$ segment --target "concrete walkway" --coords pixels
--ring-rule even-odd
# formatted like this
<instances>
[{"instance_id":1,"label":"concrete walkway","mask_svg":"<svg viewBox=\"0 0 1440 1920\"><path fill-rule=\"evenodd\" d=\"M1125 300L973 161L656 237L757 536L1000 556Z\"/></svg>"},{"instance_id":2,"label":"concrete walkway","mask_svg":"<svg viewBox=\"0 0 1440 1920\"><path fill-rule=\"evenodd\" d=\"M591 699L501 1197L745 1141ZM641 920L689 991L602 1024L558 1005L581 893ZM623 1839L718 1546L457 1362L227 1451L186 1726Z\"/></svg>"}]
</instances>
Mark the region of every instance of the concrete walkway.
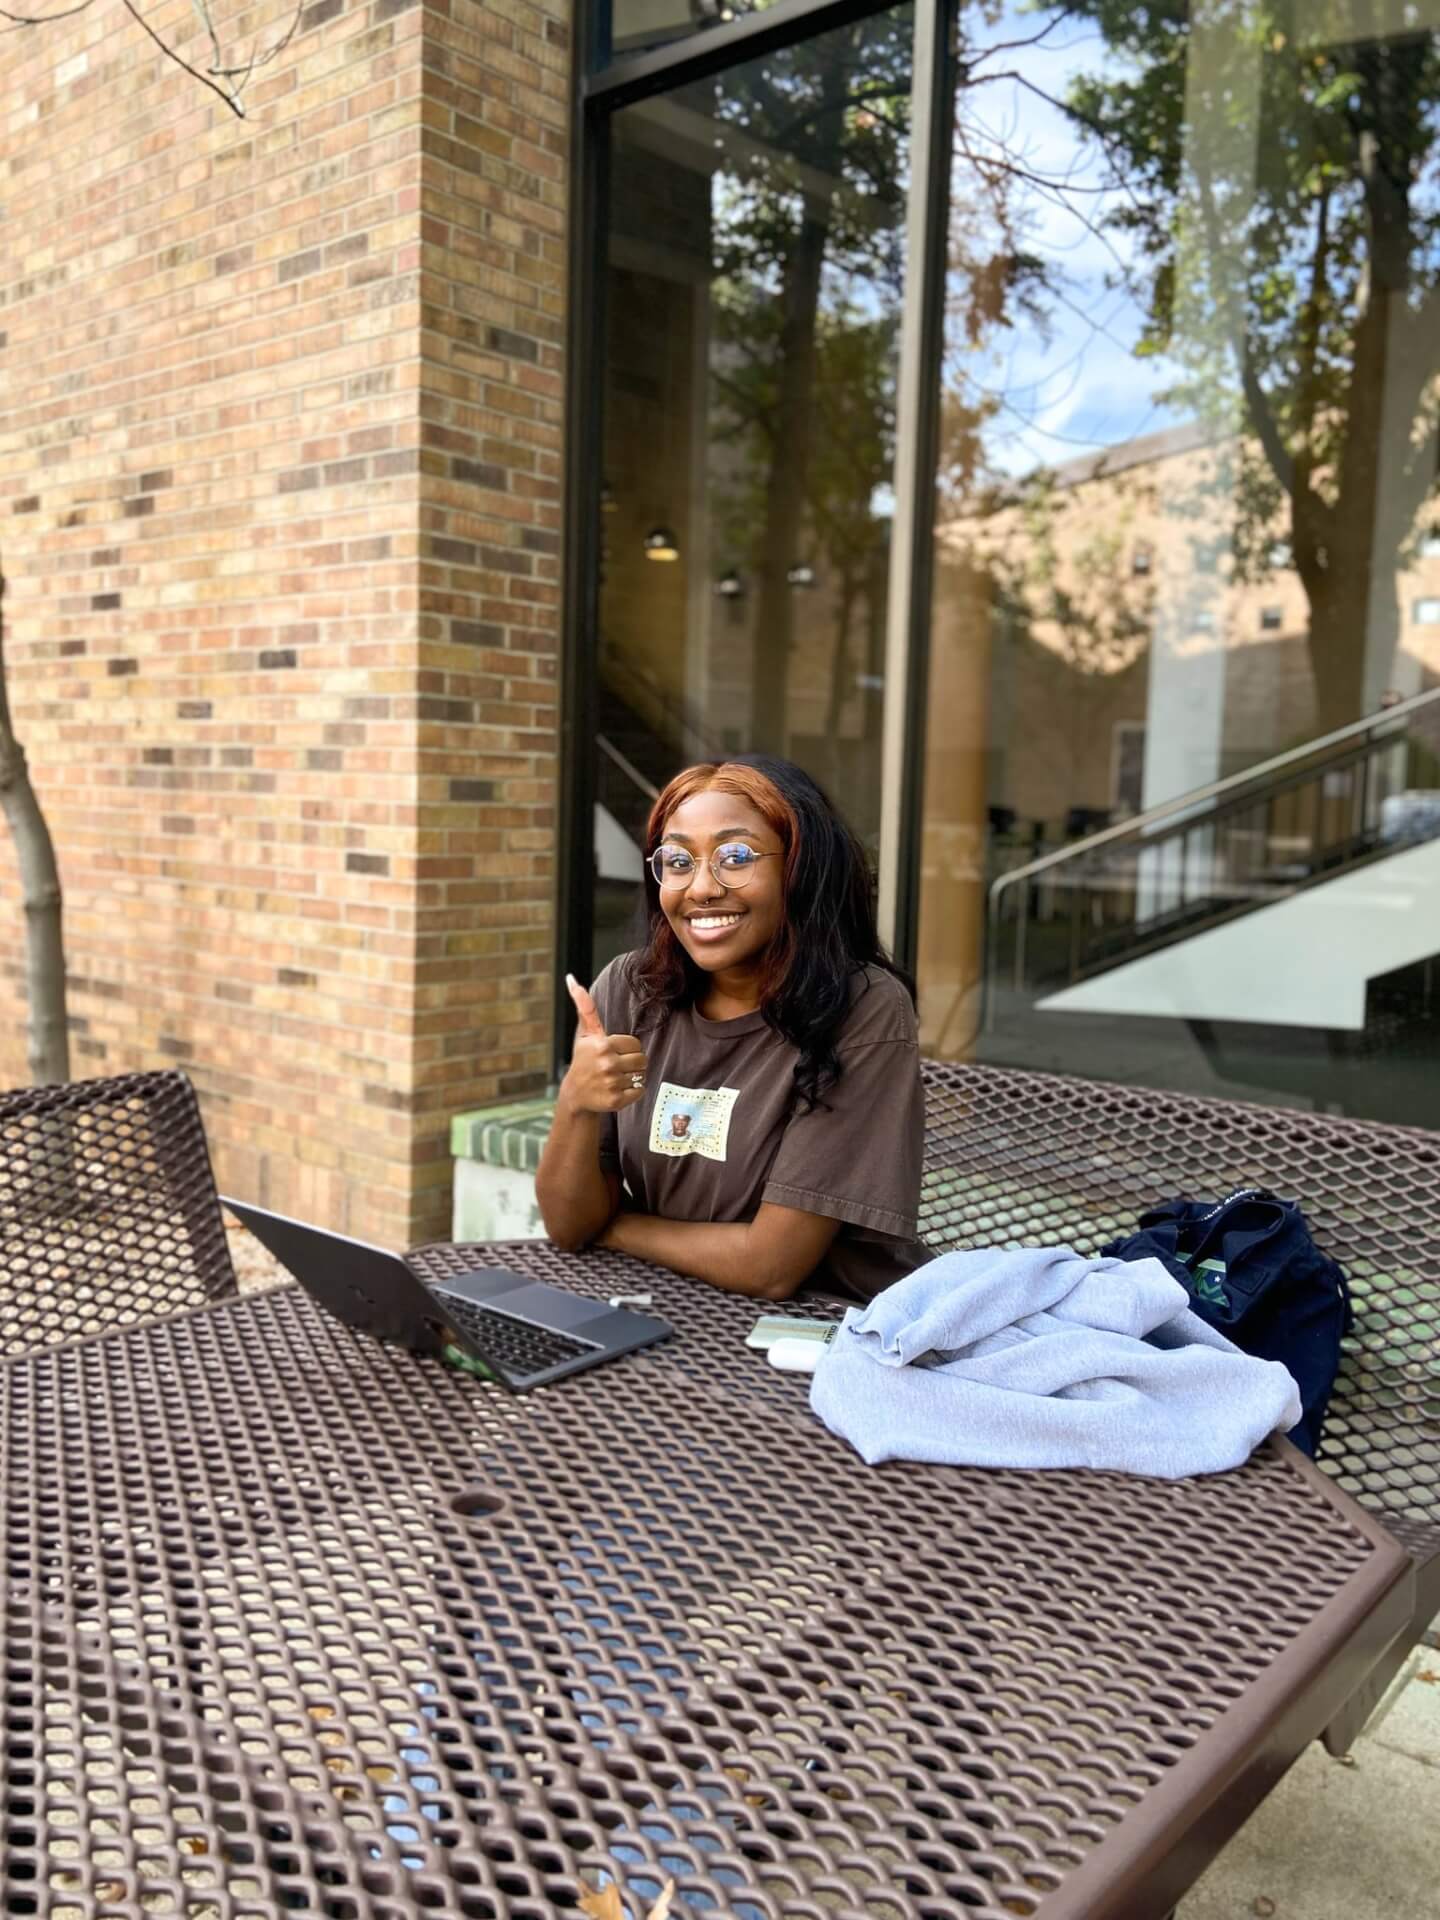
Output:
<instances>
[{"instance_id":1,"label":"concrete walkway","mask_svg":"<svg viewBox=\"0 0 1440 1920\"><path fill-rule=\"evenodd\" d=\"M1403 1670L1346 1761L1334 1761L1315 1742L1181 1904L1178 1920L1433 1920L1440 1915L1440 1651L1423 1645Z\"/></svg>"}]
</instances>

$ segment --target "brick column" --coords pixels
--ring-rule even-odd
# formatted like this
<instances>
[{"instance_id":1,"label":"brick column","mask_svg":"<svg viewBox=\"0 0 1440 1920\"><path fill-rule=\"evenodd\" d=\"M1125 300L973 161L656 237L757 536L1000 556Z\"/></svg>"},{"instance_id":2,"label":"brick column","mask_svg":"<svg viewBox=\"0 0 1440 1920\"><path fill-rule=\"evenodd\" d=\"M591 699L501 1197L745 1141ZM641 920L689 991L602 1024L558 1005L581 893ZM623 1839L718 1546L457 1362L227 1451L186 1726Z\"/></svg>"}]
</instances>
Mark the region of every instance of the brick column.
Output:
<instances>
[{"instance_id":1,"label":"brick column","mask_svg":"<svg viewBox=\"0 0 1440 1920\"><path fill-rule=\"evenodd\" d=\"M449 1221L449 1117L462 1109L542 1088L548 1078L553 924L562 461L566 163L570 49L569 0L499 5L460 0L427 12L424 75L420 435L419 810L414 1097L417 1225L444 1236Z\"/></svg>"}]
</instances>

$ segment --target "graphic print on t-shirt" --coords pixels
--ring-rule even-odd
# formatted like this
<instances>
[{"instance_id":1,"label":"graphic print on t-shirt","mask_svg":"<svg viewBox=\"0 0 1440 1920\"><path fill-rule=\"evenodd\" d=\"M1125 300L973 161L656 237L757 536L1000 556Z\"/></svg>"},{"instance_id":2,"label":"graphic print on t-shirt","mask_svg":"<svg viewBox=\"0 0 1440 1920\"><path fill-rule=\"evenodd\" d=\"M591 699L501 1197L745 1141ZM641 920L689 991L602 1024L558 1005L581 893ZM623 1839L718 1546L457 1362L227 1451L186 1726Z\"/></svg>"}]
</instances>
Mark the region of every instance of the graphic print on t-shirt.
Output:
<instances>
[{"instance_id":1,"label":"graphic print on t-shirt","mask_svg":"<svg viewBox=\"0 0 1440 1920\"><path fill-rule=\"evenodd\" d=\"M733 1088L693 1089L662 1081L653 1106L649 1146L652 1152L673 1158L695 1153L715 1161L726 1161L730 1117L741 1090Z\"/></svg>"}]
</instances>

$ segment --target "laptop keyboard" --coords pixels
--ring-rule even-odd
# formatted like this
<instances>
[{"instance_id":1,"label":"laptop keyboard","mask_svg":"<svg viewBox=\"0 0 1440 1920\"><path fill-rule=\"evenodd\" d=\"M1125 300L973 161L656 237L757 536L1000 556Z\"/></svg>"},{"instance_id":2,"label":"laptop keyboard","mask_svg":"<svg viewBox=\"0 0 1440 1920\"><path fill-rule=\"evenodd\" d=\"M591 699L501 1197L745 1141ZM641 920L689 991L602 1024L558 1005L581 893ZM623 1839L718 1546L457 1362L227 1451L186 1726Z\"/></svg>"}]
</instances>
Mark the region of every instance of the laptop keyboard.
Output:
<instances>
[{"instance_id":1,"label":"laptop keyboard","mask_svg":"<svg viewBox=\"0 0 1440 1920\"><path fill-rule=\"evenodd\" d=\"M441 1294L448 1319L472 1344L478 1356L508 1374L523 1376L536 1374L561 1363L597 1351L595 1343L577 1339L481 1306L449 1291Z\"/></svg>"}]
</instances>

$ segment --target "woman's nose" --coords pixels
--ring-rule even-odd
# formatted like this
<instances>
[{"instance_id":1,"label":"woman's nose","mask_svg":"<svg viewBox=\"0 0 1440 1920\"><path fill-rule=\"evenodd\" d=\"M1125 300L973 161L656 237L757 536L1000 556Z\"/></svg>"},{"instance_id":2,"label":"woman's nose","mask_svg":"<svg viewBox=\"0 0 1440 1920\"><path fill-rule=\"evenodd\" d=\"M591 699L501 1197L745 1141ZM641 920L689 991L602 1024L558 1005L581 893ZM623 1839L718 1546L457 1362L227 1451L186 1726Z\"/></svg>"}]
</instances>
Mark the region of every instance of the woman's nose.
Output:
<instances>
[{"instance_id":1,"label":"woman's nose","mask_svg":"<svg viewBox=\"0 0 1440 1920\"><path fill-rule=\"evenodd\" d=\"M711 901L718 897L723 890L714 875L710 862L707 858L698 861L687 892L690 897L698 901Z\"/></svg>"}]
</instances>

